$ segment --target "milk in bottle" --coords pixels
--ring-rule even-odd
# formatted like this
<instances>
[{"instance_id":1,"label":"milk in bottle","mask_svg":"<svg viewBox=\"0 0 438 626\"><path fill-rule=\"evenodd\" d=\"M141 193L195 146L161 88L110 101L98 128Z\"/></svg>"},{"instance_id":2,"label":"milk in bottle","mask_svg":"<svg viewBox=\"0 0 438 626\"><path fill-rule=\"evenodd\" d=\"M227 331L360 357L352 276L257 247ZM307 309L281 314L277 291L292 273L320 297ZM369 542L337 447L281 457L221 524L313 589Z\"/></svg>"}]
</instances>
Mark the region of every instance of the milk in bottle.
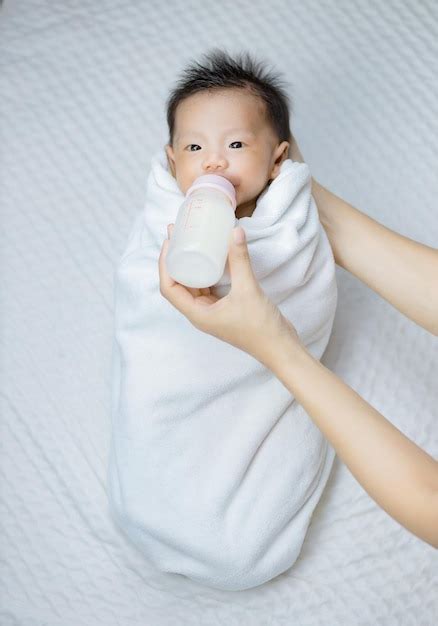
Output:
<instances>
[{"instance_id":1,"label":"milk in bottle","mask_svg":"<svg viewBox=\"0 0 438 626\"><path fill-rule=\"evenodd\" d=\"M212 286L219 281L224 272L231 233L237 221L235 217L236 201L235 189L231 182L219 175L203 175L195 179L178 211L166 258L168 274L176 281L188 287L199 288Z\"/></svg>"}]
</instances>

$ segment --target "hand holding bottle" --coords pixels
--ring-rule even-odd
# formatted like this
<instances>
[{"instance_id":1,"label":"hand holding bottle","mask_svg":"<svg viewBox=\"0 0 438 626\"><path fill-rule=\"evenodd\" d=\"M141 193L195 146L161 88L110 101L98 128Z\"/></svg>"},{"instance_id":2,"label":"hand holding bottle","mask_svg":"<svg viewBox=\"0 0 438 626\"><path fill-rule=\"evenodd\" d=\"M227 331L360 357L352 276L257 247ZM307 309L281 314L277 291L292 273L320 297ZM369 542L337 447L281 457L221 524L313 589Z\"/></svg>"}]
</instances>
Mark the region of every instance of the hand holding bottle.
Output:
<instances>
[{"instance_id":1,"label":"hand holding bottle","mask_svg":"<svg viewBox=\"0 0 438 626\"><path fill-rule=\"evenodd\" d=\"M294 326L284 317L276 305L269 300L258 283L251 266L244 230L239 227L232 230L232 235L237 234L243 237L242 243L236 243L233 235L229 239L229 252L228 256L231 279L231 290L224 298L217 298L209 287L196 289L183 286L172 279L167 272L166 257L169 246L169 238L164 241L159 260L160 292L167 300L189 319L196 328L229 343L253 356L265 365L269 366L278 346L288 342L293 346L301 345ZM168 225L168 236L173 237L173 225Z\"/></svg>"}]
</instances>

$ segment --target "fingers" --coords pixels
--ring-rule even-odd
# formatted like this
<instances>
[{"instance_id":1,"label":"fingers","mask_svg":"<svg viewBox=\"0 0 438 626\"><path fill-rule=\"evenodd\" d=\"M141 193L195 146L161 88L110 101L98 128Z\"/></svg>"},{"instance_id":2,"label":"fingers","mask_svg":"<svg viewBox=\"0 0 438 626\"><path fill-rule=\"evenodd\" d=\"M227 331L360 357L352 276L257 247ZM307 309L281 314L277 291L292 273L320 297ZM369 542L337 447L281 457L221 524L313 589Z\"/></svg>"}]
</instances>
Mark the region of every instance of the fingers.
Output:
<instances>
[{"instance_id":1,"label":"fingers","mask_svg":"<svg viewBox=\"0 0 438 626\"><path fill-rule=\"evenodd\" d=\"M205 290L196 288L185 287L193 296L197 296L205 293ZM167 225L167 230L169 240L171 238L172 238L174 227L174 223L171 223Z\"/></svg>"},{"instance_id":2,"label":"fingers","mask_svg":"<svg viewBox=\"0 0 438 626\"><path fill-rule=\"evenodd\" d=\"M229 264L231 279L231 285L233 290L240 291L256 286L257 282L251 265L245 232L242 227L237 227L233 229L230 240L229 253ZM235 242L235 234L238 239L242 239L241 243Z\"/></svg>"},{"instance_id":3,"label":"fingers","mask_svg":"<svg viewBox=\"0 0 438 626\"><path fill-rule=\"evenodd\" d=\"M169 243L169 239L165 239L163 243L159 257L159 270L160 292L168 301L187 317L192 321L195 307L195 300L192 294L182 285L173 280L167 272L166 259Z\"/></svg>"},{"instance_id":4,"label":"fingers","mask_svg":"<svg viewBox=\"0 0 438 626\"><path fill-rule=\"evenodd\" d=\"M159 272L160 286L160 290L163 295L167 294L172 287L177 284L170 276L167 271L167 268L165 264L169 243L169 239L165 239L163 242L159 257Z\"/></svg>"},{"instance_id":5,"label":"fingers","mask_svg":"<svg viewBox=\"0 0 438 626\"><path fill-rule=\"evenodd\" d=\"M241 290L247 291L252 288L257 287L257 282L251 265L246 238L245 230L240 226L233 229L230 238L228 259L231 278L231 288L238 292ZM165 260L169 243L169 239L164 241L160 257L159 265L160 277L160 287L162 295L168 299L175 306L187 316L187 308L185 314L182 307L192 306L193 311L195 303L194 296L203 295L210 295L210 289L193 289L185 287L176 282L168 275ZM174 224L172 223L167 225L167 229L168 237L171 238L174 230Z\"/></svg>"}]
</instances>

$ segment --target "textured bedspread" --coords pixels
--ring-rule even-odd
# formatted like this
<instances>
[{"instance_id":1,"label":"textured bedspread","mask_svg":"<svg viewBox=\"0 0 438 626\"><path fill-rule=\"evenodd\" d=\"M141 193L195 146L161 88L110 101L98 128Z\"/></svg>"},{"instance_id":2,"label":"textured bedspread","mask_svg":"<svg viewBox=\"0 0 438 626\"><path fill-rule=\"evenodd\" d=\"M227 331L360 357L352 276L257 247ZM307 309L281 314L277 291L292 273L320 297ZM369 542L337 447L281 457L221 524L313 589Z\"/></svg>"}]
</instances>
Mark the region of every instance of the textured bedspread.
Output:
<instances>
[{"instance_id":1,"label":"textured bedspread","mask_svg":"<svg viewBox=\"0 0 438 626\"><path fill-rule=\"evenodd\" d=\"M113 310L113 270L125 244L132 220L143 204L149 158L166 137L164 106L166 95L183 65L215 44L234 52L244 48L271 62L290 82L294 108L292 124L314 176L329 188L391 228L429 245L437 246L438 68L438 9L435 2L358 0L244 2L88 0L6 0L0 12L0 65L1 357L0 622L2 626L220 626L291 626L433 626L438 614L438 553L408 533L376 506L338 459L317 509L298 560L290 571L260 588L235 593L208 589L182 577L156 573L115 527L108 513L105 486L110 430L110 369ZM438 340L408 320L345 271L337 269L339 296L334 331L322 361L431 455L438 456Z\"/></svg>"}]
</instances>

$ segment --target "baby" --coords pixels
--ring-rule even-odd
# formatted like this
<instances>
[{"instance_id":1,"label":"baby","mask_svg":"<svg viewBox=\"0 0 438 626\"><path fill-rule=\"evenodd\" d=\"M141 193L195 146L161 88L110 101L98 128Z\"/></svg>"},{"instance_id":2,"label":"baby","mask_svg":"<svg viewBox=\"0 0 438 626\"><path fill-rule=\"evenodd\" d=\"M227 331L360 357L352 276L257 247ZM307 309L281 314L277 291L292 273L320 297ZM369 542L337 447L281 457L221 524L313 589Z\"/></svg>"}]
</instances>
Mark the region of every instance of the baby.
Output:
<instances>
[{"instance_id":1,"label":"baby","mask_svg":"<svg viewBox=\"0 0 438 626\"><path fill-rule=\"evenodd\" d=\"M253 271L265 292L293 324L303 342L314 356L320 359L329 340L337 302L335 267L332 253L312 198L308 165L289 160L290 137L288 98L274 75L266 73L248 55L235 59L218 50L207 56L208 64L191 66L168 100L169 143L152 158L144 210L137 216L115 275L115 338L113 352L112 436L108 478L109 507L116 523L153 566L162 571L184 575L200 583L224 590L240 590L260 585L290 568L298 557L313 512L329 476L334 453L311 420L277 378L258 361L242 351L194 328L159 292L158 259L167 225L173 222L187 190L199 175L214 173L225 177L235 186L237 198L236 220L245 230ZM226 272L214 288L220 298L231 284Z\"/></svg>"},{"instance_id":2,"label":"baby","mask_svg":"<svg viewBox=\"0 0 438 626\"><path fill-rule=\"evenodd\" d=\"M248 58L246 72L239 64L219 53L211 56L213 69L203 68L187 70L187 77L169 98L167 115L170 137L166 150L169 167L184 195L197 176L205 174L218 174L228 179L235 186L237 203L236 218L251 217L259 196L279 173L281 163L288 157L291 135L289 123L288 97L275 83L274 77L255 82L247 79L255 74L255 68Z\"/></svg>"}]
</instances>

